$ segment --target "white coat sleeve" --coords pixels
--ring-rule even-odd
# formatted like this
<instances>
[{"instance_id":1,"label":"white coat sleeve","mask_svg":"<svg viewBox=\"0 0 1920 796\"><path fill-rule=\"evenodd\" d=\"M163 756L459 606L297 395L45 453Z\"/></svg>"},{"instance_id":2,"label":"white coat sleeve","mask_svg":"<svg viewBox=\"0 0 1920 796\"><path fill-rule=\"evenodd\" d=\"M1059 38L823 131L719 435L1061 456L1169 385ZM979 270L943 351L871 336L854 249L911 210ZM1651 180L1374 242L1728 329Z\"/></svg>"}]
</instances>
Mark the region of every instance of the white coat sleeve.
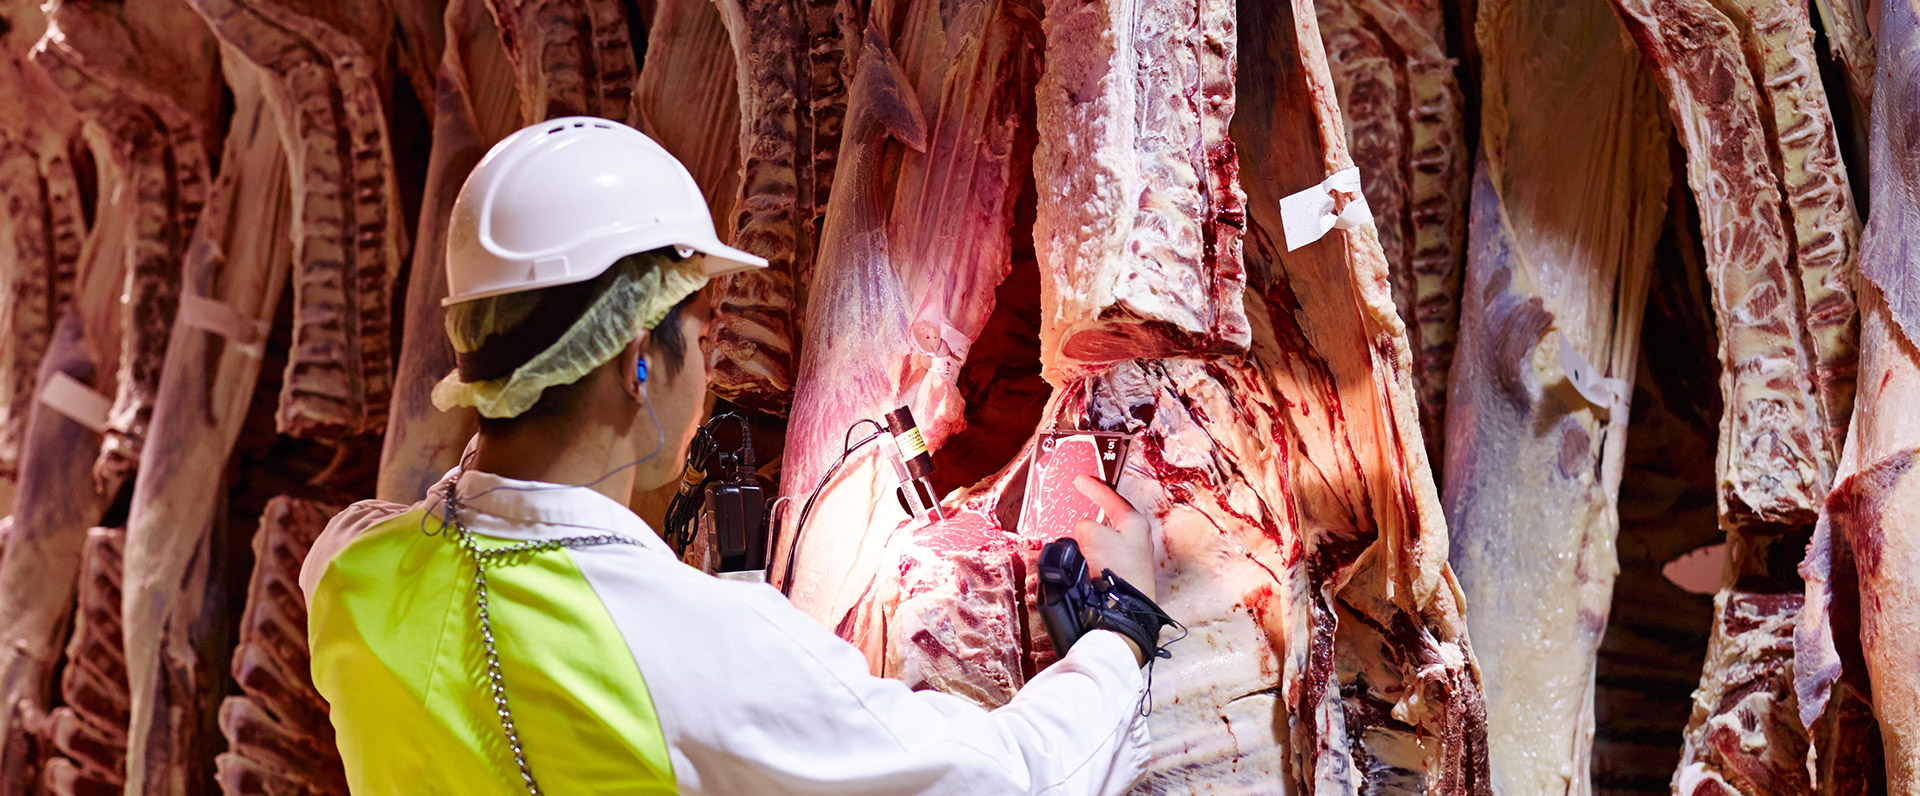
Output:
<instances>
[{"instance_id":1,"label":"white coat sleeve","mask_svg":"<svg viewBox=\"0 0 1920 796\"><path fill-rule=\"evenodd\" d=\"M765 587L734 595L745 615L737 618L736 653L753 657L764 681L710 695L708 717L675 717L662 709L661 721L674 743L676 774L684 793L901 795L908 794L1047 794L1054 796L1121 794L1145 773L1149 752L1147 725L1140 712L1145 680L1128 643L1114 632L1096 631L1081 639L1064 658L1027 683L1010 703L992 712L945 693L911 690L899 681L871 676L861 653ZM730 723L703 731L691 726L709 720Z\"/></svg>"}]
</instances>

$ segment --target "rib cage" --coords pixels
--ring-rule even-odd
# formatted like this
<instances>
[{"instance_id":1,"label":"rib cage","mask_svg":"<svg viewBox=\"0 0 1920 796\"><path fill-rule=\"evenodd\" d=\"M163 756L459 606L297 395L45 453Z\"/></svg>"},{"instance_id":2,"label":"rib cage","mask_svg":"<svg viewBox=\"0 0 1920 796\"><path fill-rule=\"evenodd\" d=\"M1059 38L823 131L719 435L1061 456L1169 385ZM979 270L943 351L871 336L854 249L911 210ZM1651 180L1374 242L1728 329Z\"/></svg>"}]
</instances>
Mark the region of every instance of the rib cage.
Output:
<instances>
[{"instance_id":1,"label":"rib cage","mask_svg":"<svg viewBox=\"0 0 1920 796\"><path fill-rule=\"evenodd\" d=\"M121 171L134 208L129 227L117 385L105 441L94 473L104 492L127 479L139 459L179 294L181 261L195 221L207 197L208 164L201 109L183 107L179 99L139 83L134 73L114 74L101 69L64 37L49 36L36 49L33 56L77 111L105 132L116 167ZM180 75L181 80L205 79L212 67L211 53L203 51L196 66L208 72ZM184 42L181 51L192 53L193 42Z\"/></svg>"},{"instance_id":2,"label":"rib cage","mask_svg":"<svg viewBox=\"0 0 1920 796\"><path fill-rule=\"evenodd\" d=\"M22 143L9 141L0 145L0 199L11 215L15 270L7 289L7 327L12 343L5 350L4 420L0 422L0 478L15 479L28 414L36 398L36 376L60 312L72 302L84 227L77 180L66 153L43 159Z\"/></svg>"},{"instance_id":3,"label":"rib cage","mask_svg":"<svg viewBox=\"0 0 1920 796\"><path fill-rule=\"evenodd\" d=\"M284 432L301 437L337 439L383 429L391 391L391 291L406 244L379 80L383 78L385 39L366 43L329 23L270 0L194 0L219 35L269 74L265 92L276 107L295 188L295 326L277 420Z\"/></svg>"},{"instance_id":4,"label":"rib cage","mask_svg":"<svg viewBox=\"0 0 1920 796\"><path fill-rule=\"evenodd\" d=\"M238 647L233 654L232 673L244 696L228 697L220 708L220 728L231 749L218 757L218 779L225 796L263 796L292 793L345 796L347 789L324 701L308 682L307 613L298 581L300 566L313 542L339 507L283 496L270 500L252 543L256 562L249 582Z\"/></svg>"},{"instance_id":5,"label":"rib cage","mask_svg":"<svg viewBox=\"0 0 1920 796\"><path fill-rule=\"evenodd\" d=\"M625 16L619 0L486 0L507 51L518 72L524 120L529 123L562 116L588 115L621 120L628 118L637 73Z\"/></svg>"},{"instance_id":6,"label":"rib cage","mask_svg":"<svg viewBox=\"0 0 1920 796\"><path fill-rule=\"evenodd\" d=\"M125 529L95 528L89 531L84 549L74 633L66 648L66 664L60 688L65 705L52 711L49 724L52 743L61 755L50 760L42 776L45 789L60 796L85 796L119 789L124 783L130 698L122 633L122 587Z\"/></svg>"}]
</instances>

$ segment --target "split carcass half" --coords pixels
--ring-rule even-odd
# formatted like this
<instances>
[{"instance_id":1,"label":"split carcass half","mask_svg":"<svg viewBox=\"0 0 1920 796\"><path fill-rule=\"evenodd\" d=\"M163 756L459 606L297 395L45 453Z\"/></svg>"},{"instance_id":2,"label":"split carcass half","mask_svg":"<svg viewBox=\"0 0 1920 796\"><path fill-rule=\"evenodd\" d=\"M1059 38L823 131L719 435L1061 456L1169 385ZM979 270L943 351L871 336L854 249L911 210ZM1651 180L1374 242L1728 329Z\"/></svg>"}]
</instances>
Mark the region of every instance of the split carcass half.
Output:
<instances>
[{"instance_id":1,"label":"split carcass half","mask_svg":"<svg viewBox=\"0 0 1920 796\"><path fill-rule=\"evenodd\" d=\"M291 175L296 214L292 228L295 250L293 339L276 420L285 434L333 440L384 429L392 384L391 293L407 246L385 106L393 19L383 3L367 0L348 3L307 4L288 0L192 0L219 38L264 72L262 91L274 108Z\"/></svg>"},{"instance_id":2,"label":"split carcass half","mask_svg":"<svg viewBox=\"0 0 1920 796\"><path fill-rule=\"evenodd\" d=\"M103 492L113 492L129 478L142 453L180 287L180 265L206 194L209 175L207 134L215 121L220 92L217 48L212 37L182 0L145 0L110 6L63 2L48 5L49 27L32 56L81 115L103 133L109 158L129 193L126 252L116 388L95 476Z\"/></svg>"},{"instance_id":3,"label":"split carcass half","mask_svg":"<svg viewBox=\"0 0 1920 796\"><path fill-rule=\"evenodd\" d=\"M217 758L219 784L225 796L262 796L298 793L313 796L346 796L348 791L326 704L310 683L306 604L298 583L300 569L312 544L339 507L283 496L270 500L253 541L255 561L240 626L239 644L233 655L232 673L244 696L229 697L221 704L219 722L230 749Z\"/></svg>"},{"instance_id":4,"label":"split carcass half","mask_svg":"<svg viewBox=\"0 0 1920 796\"><path fill-rule=\"evenodd\" d=\"M1862 246L1860 291L1862 311L1860 389L1841 474L1803 571L1809 575L1802 645L1796 650L1802 700L1802 719L1814 722L1830 689L1846 688L1842 668L1865 669L1886 758L1887 794L1920 794L1920 736L1914 731L1920 712L1920 685L1912 663L1920 652L1920 595L1912 575L1920 566L1920 551L1909 531L1920 512L1920 480L1913 473L1920 460L1920 439L1909 408L1920 391L1920 357L1914 342L1920 334L1920 166L1914 154L1920 150L1920 7L1909 0L1882 2L1872 132L1872 213Z\"/></svg>"},{"instance_id":5,"label":"split carcass half","mask_svg":"<svg viewBox=\"0 0 1920 796\"><path fill-rule=\"evenodd\" d=\"M1396 309L1409 330L1423 431L1431 462L1442 462L1447 386L1459 317L1471 166L1464 101L1446 48L1446 33L1436 0L1318 0L1316 7L1355 162L1362 164L1362 182L1390 268Z\"/></svg>"},{"instance_id":6,"label":"split carcass half","mask_svg":"<svg viewBox=\"0 0 1920 796\"><path fill-rule=\"evenodd\" d=\"M125 530L114 528L92 528L88 533L82 555L73 634L67 645L60 690L64 704L51 712L46 732L54 753L41 773L41 786L57 796L77 796L120 791L124 783L129 707L123 639L122 590Z\"/></svg>"},{"instance_id":7,"label":"split carcass half","mask_svg":"<svg viewBox=\"0 0 1920 796\"><path fill-rule=\"evenodd\" d=\"M1030 84L1036 47L1035 14L1018 0L969 0L951 14L909 17L928 27L906 34L900 59L870 27L860 59L810 302L798 389L810 399L796 402L787 431L782 490L793 502L772 565L796 604L831 626L852 608L874 571L887 536L905 516L892 495L893 471L873 447L841 455L855 433L899 406L910 406L931 449L960 428L960 404L953 382L993 308L994 290L1010 269L1010 226L1024 153L1014 147L1016 132L1032 123L1022 112L1016 86ZM895 172L887 155L894 138L906 149ZM916 86L900 62L924 64ZM809 502L807 526L794 533Z\"/></svg>"},{"instance_id":8,"label":"split carcass half","mask_svg":"<svg viewBox=\"0 0 1920 796\"><path fill-rule=\"evenodd\" d=\"M431 403L432 386L456 368L455 354L445 332L445 310L440 304L448 293L444 263L451 208L465 179L492 143L521 127L517 90L506 53L481 0L452 0L445 18L447 46L443 53L435 95L433 136L409 280L394 394L382 448L377 498L406 504L420 498L457 460L477 426L477 413L463 406L443 413Z\"/></svg>"},{"instance_id":9,"label":"split carcass half","mask_svg":"<svg viewBox=\"0 0 1920 796\"><path fill-rule=\"evenodd\" d=\"M806 297L841 153L841 139L849 108L848 91L860 42L860 16L850 0L717 0L733 51L739 97L740 173L731 222L735 245L769 259L770 267L721 278L714 291L715 316L708 349L711 389L719 396L747 409L784 415L795 389Z\"/></svg>"},{"instance_id":10,"label":"split carcass half","mask_svg":"<svg viewBox=\"0 0 1920 796\"><path fill-rule=\"evenodd\" d=\"M1641 321L1670 183L1669 138L1656 85L1604 0L1489 0L1480 6L1478 39L1482 57L1482 147L1485 155L1477 170L1461 322L1447 409L1445 493L1452 562L1466 596L1466 614L1486 689L1488 738L1494 791L1512 796L1591 792L1595 663L1613 593L1619 496L1634 368L1638 361Z\"/></svg>"},{"instance_id":11,"label":"split carcass half","mask_svg":"<svg viewBox=\"0 0 1920 796\"><path fill-rule=\"evenodd\" d=\"M1787 792L1812 787L1806 759L1809 740L1799 715L1793 679L1793 628L1800 618L1803 586L1793 568L1816 524L1840 456L1853 401L1858 335L1852 288L1859 228L1826 97L1815 66L1811 25L1804 4L1774 0L1615 0L1630 31L1660 75L1687 153L1687 174L1700 210L1708 273L1718 322L1723 400L1718 457L1720 514L1729 549L1708 654L1674 788L1748 794Z\"/></svg>"},{"instance_id":12,"label":"split carcass half","mask_svg":"<svg viewBox=\"0 0 1920 796\"><path fill-rule=\"evenodd\" d=\"M260 375L267 337L298 246L284 231L296 228L294 181L266 87L272 76L228 47L225 62L227 82L234 88L235 110L216 179L184 265L185 283L179 321L172 324L147 447L129 508L123 585L127 673L132 699L126 776L130 793L196 795L212 788L208 763L218 748L213 724L231 632L225 624L235 606L217 572L230 552L217 544L222 484Z\"/></svg>"},{"instance_id":13,"label":"split carcass half","mask_svg":"<svg viewBox=\"0 0 1920 796\"><path fill-rule=\"evenodd\" d=\"M44 18L37 9L14 8L8 16L10 29L0 36L0 105L12 110L0 128L0 201L9 210L0 221L0 261L8 264L4 272L6 302L0 313L11 344L0 348L0 482L0 504L10 507L27 419L37 395L37 374L61 310L73 300L77 265L87 227L75 157L86 158L84 142L79 139L79 119L41 68L27 59L27 51L43 32Z\"/></svg>"},{"instance_id":14,"label":"split carcass half","mask_svg":"<svg viewBox=\"0 0 1920 796\"><path fill-rule=\"evenodd\" d=\"M524 125L561 116L597 116L620 121L629 118L637 71L625 5L619 0L485 0L515 70Z\"/></svg>"}]
</instances>

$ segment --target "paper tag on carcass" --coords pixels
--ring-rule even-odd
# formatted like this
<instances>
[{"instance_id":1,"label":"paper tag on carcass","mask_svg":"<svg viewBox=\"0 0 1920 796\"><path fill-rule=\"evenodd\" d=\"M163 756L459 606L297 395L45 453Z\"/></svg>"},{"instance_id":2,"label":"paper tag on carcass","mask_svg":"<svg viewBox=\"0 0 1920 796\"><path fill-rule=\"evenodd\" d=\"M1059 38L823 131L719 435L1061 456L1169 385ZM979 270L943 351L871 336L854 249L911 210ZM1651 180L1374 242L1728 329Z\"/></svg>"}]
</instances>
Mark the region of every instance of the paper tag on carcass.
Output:
<instances>
[{"instance_id":1,"label":"paper tag on carcass","mask_svg":"<svg viewBox=\"0 0 1920 796\"><path fill-rule=\"evenodd\" d=\"M230 305L192 293L183 293L180 298L179 322L189 327L204 330L224 337L239 350L257 358L264 354L264 342L271 328L267 322L246 316Z\"/></svg>"},{"instance_id":2,"label":"paper tag on carcass","mask_svg":"<svg viewBox=\"0 0 1920 796\"><path fill-rule=\"evenodd\" d=\"M1604 377L1600 370L1575 350L1563 332L1560 336L1559 363L1569 382L1583 398L1596 407L1614 411L1627 408L1630 387L1624 380Z\"/></svg>"},{"instance_id":3,"label":"paper tag on carcass","mask_svg":"<svg viewBox=\"0 0 1920 796\"><path fill-rule=\"evenodd\" d=\"M1100 508L1074 485L1075 478L1082 474L1100 478L1110 486L1116 485L1124 464L1131 437L1118 433L1083 431L1056 431L1041 434L1029 466L1019 525L1021 534L1050 541L1070 533L1080 520L1106 521Z\"/></svg>"},{"instance_id":4,"label":"paper tag on carcass","mask_svg":"<svg viewBox=\"0 0 1920 796\"><path fill-rule=\"evenodd\" d=\"M910 335L911 343L918 352L929 357L929 371L938 378L950 383L957 383L960 373L970 349L971 341L960 330L943 320L924 319L914 322Z\"/></svg>"},{"instance_id":5,"label":"paper tag on carcass","mask_svg":"<svg viewBox=\"0 0 1920 796\"><path fill-rule=\"evenodd\" d=\"M1347 229L1373 222L1373 217L1361 188L1360 172L1357 166L1335 173L1319 184L1281 199L1280 208L1288 251L1293 251L1320 239L1333 229ZM1340 196L1346 199L1344 206L1339 203Z\"/></svg>"},{"instance_id":6,"label":"paper tag on carcass","mask_svg":"<svg viewBox=\"0 0 1920 796\"><path fill-rule=\"evenodd\" d=\"M64 372L54 371L43 386L38 397L40 403L95 432L104 432L108 427L108 421L112 400Z\"/></svg>"}]
</instances>

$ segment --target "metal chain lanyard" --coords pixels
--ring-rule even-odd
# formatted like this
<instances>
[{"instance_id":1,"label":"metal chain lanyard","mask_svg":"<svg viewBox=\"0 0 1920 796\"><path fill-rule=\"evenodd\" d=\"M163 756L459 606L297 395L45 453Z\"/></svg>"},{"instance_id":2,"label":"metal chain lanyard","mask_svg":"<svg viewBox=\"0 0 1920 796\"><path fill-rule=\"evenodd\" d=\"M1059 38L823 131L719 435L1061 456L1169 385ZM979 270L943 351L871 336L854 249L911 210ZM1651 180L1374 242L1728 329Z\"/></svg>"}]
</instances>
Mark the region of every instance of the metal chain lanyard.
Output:
<instances>
[{"instance_id":1,"label":"metal chain lanyard","mask_svg":"<svg viewBox=\"0 0 1920 796\"><path fill-rule=\"evenodd\" d=\"M521 744L509 706L496 645L490 622L487 570L494 562L525 554L530 556L561 549L576 549L611 544L639 545L635 540L615 533L570 537L552 540L526 541L487 550L480 549L472 534L460 519L456 487L458 476L448 481L445 501L447 527L454 529L454 538L475 565L474 594L491 692L504 735L529 794L539 796L543 793L532 773Z\"/></svg>"}]
</instances>

